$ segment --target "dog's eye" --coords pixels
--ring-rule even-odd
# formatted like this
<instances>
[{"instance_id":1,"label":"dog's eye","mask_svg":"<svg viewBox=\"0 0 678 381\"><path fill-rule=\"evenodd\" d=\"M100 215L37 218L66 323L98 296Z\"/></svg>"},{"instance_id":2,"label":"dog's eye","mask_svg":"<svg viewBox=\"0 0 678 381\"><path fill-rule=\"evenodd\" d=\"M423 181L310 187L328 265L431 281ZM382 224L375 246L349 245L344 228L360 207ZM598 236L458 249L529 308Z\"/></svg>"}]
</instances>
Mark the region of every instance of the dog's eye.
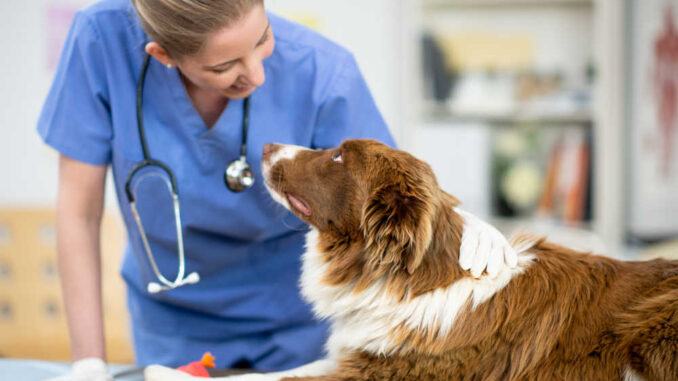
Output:
<instances>
[{"instance_id":1,"label":"dog's eye","mask_svg":"<svg viewBox=\"0 0 678 381\"><path fill-rule=\"evenodd\" d=\"M332 160L335 162L339 162L339 163L343 162L342 156L341 152L338 152L333 155Z\"/></svg>"}]
</instances>

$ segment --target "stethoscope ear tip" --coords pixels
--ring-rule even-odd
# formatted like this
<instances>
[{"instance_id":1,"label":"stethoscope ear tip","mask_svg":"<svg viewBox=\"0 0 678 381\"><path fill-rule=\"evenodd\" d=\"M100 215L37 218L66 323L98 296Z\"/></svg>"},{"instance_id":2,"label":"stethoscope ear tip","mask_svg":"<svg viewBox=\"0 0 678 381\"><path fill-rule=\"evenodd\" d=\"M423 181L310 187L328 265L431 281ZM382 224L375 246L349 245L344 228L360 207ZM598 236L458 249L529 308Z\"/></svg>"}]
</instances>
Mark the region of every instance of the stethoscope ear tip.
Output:
<instances>
[{"instance_id":1,"label":"stethoscope ear tip","mask_svg":"<svg viewBox=\"0 0 678 381\"><path fill-rule=\"evenodd\" d=\"M147 286L147 291L152 294L158 293L159 292L163 290L163 287L159 284L155 282L149 282Z\"/></svg>"},{"instance_id":2,"label":"stethoscope ear tip","mask_svg":"<svg viewBox=\"0 0 678 381\"><path fill-rule=\"evenodd\" d=\"M199 282L200 281L200 277L198 273L196 272L192 272L183 280L182 284L194 284Z\"/></svg>"},{"instance_id":3,"label":"stethoscope ear tip","mask_svg":"<svg viewBox=\"0 0 678 381\"><path fill-rule=\"evenodd\" d=\"M170 285L164 286L156 282L149 282L147 286L147 292L151 294L155 294L161 291L173 289L187 284L197 284L200 280L200 275L196 272L192 272L186 277L175 282Z\"/></svg>"}]
</instances>

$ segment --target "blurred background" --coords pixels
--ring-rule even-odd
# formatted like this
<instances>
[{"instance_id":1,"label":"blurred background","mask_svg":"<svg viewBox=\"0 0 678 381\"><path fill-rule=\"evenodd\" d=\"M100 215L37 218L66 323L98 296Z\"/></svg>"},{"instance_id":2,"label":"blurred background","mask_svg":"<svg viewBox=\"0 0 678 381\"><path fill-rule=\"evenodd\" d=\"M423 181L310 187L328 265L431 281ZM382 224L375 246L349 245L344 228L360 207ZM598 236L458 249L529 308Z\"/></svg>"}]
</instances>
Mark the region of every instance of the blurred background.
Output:
<instances>
[{"instance_id":1,"label":"blurred background","mask_svg":"<svg viewBox=\"0 0 678 381\"><path fill-rule=\"evenodd\" d=\"M268 9L312 27L353 51L380 109L402 149L408 150L431 164L443 188L461 199L466 209L492 221L507 234L519 229L546 234L555 242L624 259L645 259L654 256L678 256L678 93L678 0L265 0ZM0 4L2 42L0 105L0 357L69 361L68 335L61 303L55 253L54 209L57 185L57 154L40 141L35 126L74 12L92 0L3 0ZM116 200L109 178L103 236L104 297L109 361L120 363L132 363L123 287L118 270L125 234L118 215Z\"/></svg>"}]
</instances>

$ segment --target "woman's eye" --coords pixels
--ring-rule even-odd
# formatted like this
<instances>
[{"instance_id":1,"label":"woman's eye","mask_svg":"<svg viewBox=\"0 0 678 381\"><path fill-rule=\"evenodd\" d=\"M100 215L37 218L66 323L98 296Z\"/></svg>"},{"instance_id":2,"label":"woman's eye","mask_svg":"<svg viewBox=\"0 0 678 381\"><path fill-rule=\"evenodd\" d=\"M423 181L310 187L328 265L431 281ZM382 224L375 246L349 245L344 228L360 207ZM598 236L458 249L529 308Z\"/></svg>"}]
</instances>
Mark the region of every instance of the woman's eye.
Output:
<instances>
[{"instance_id":1,"label":"woman's eye","mask_svg":"<svg viewBox=\"0 0 678 381\"><path fill-rule=\"evenodd\" d=\"M231 66L221 69L214 69L211 71L215 74L221 74L226 72L232 67Z\"/></svg>"},{"instance_id":2,"label":"woman's eye","mask_svg":"<svg viewBox=\"0 0 678 381\"><path fill-rule=\"evenodd\" d=\"M336 162L343 162L341 152L339 152L335 154L334 155L332 158L333 161Z\"/></svg>"}]
</instances>

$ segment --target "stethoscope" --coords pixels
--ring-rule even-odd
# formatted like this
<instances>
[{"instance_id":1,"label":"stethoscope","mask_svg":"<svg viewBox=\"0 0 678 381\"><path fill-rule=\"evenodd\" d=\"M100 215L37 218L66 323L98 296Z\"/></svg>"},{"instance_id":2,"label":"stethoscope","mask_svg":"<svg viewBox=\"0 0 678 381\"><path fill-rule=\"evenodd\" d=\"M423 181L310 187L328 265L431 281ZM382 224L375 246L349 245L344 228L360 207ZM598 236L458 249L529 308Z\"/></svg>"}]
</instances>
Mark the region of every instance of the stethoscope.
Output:
<instances>
[{"instance_id":1,"label":"stethoscope","mask_svg":"<svg viewBox=\"0 0 678 381\"><path fill-rule=\"evenodd\" d=\"M133 167L127 177L125 187L126 195L132 211L134 219L139 230L145 251L158 282L149 282L146 289L150 293L157 293L161 291L170 290L188 284L194 284L200 281L200 275L195 271L185 277L185 258L178 191L174 174L167 165L151 157L148 150L143 123L143 89L151 55L146 55L137 89L136 112L138 132L144 159ZM176 229L179 267L176 279L171 281L164 277L158 268L153 255L136 206L135 194L132 190L132 179L137 172L148 167L156 167L165 173L169 179L162 177L166 184L172 196ZM224 172L224 180L227 187L234 192L240 192L252 186L254 182L254 175L246 159L246 146L249 121L249 96L243 101L242 139L240 157L229 164Z\"/></svg>"}]
</instances>

